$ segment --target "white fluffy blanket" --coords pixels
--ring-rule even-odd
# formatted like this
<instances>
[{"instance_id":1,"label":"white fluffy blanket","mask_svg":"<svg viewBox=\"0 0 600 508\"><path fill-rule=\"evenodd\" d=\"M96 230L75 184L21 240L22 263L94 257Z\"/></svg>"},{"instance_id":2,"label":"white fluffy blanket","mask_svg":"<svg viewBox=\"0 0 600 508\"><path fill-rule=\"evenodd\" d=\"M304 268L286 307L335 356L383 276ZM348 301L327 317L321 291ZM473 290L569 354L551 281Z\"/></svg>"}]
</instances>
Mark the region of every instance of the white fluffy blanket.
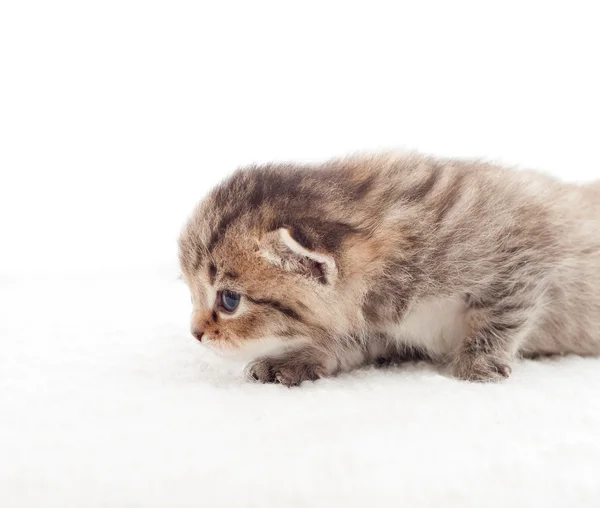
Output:
<instances>
[{"instance_id":1,"label":"white fluffy blanket","mask_svg":"<svg viewBox=\"0 0 600 508\"><path fill-rule=\"evenodd\" d=\"M247 383L237 369L217 363L187 334L188 295L183 283L167 278L129 280L57 278L42 280L5 279L0 286L0 506L5 507L131 506L278 507L365 507L600 506L600 359L567 358L517 363L509 381L495 385L470 384L449 379L424 363L382 370L371 368L295 388Z\"/></svg>"}]
</instances>

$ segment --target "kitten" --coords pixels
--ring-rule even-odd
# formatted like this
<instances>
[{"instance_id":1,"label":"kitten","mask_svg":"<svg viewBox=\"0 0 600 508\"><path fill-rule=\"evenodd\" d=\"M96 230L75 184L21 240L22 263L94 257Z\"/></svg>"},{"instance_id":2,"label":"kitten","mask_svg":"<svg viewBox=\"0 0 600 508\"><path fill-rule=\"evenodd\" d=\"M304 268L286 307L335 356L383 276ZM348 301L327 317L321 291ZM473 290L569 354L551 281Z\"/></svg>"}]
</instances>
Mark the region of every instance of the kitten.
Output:
<instances>
[{"instance_id":1,"label":"kitten","mask_svg":"<svg viewBox=\"0 0 600 508\"><path fill-rule=\"evenodd\" d=\"M197 207L180 237L180 262L193 299L192 334L200 341L219 353L248 356L247 374L260 381L294 385L373 362L380 363L414 354L448 366L456 378L477 381L494 381L508 377L515 357L570 353L590 355L600 354L600 183L585 186L563 183L537 173L515 171L484 163L434 159L418 155L381 154L336 160L320 165L271 164L240 169L210 193Z\"/></svg>"}]
</instances>

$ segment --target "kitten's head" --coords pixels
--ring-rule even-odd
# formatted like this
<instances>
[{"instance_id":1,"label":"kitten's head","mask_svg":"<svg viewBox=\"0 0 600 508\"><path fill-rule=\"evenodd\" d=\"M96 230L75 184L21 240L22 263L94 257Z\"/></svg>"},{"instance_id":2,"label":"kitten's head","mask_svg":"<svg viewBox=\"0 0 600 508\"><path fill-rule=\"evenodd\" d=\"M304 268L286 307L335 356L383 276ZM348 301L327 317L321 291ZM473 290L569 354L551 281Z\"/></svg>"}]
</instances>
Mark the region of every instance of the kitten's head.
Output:
<instances>
[{"instance_id":1,"label":"kitten's head","mask_svg":"<svg viewBox=\"0 0 600 508\"><path fill-rule=\"evenodd\" d=\"M193 308L191 330L194 336L216 352L250 358L273 353L306 343L323 342L334 333L344 333L356 318L357 301L351 287L351 268L348 262L348 246L357 233L352 227L335 219L327 209L331 200L318 204L319 192L309 186L301 190L302 180L295 171L255 168L237 173L212 192L196 209L184 230L179 241L182 274L192 293Z\"/></svg>"}]
</instances>

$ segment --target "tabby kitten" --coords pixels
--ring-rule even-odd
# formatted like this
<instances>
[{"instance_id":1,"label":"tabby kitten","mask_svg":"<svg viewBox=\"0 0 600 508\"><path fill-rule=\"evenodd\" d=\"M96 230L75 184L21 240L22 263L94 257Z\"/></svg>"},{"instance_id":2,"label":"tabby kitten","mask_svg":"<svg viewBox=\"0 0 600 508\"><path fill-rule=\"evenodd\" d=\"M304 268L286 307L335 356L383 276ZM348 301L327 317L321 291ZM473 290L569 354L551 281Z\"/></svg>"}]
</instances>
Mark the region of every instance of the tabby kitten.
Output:
<instances>
[{"instance_id":1,"label":"tabby kitten","mask_svg":"<svg viewBox=\"0 0 600 508\"><path fill-rule=\"evenodd\" d=\"M271 164L240 169L210 193L197 207L179 239L182 274L193 295L192 335L218 353L248 357L247 375L260 381L294 385L373 362L377 363L417 355L448 366L457 378L476 381L496 381L511 375L511 362L515 357L570 353L589 355L600 354L600 184L570 185L533 172L519 172L485 163L435 159L417 155L382 154L335 160L319 165Z\"/></svg>"}]
</instances>

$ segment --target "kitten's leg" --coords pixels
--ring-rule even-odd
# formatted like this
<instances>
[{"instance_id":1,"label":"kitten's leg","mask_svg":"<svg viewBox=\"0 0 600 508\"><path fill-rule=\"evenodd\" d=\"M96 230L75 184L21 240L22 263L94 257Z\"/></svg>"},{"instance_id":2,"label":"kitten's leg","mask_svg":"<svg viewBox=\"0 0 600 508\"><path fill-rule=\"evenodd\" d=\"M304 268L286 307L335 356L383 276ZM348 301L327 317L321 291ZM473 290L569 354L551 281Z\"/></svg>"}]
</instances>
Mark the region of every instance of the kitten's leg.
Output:
<instances>
[{"instance_id":1,"label":"kitten's leg","mask_svg":"<svg viewBox=\"0 0 600 508\"><path fill-rule=\"evenodd\" d=\"M301 350L287 353L279 356L269 357L261 357L249 363L245 370L247 377L265 383L277 383L289 386L295 386L305 381L309 380L313 381L332 374L333 370L332 365L326 365L327 361L323 353L311 350Z\"/></svg>"},{"instance_id":2,"label":"kitten's leg","mask_svg":"<svg viewBox=\"0 0 600 508\"><path fill-rule=\"evenodd\" d=\"M469 317L469 333L457 351L453 363L453 374L460 379L483 382L501 380L510 376L511 368L509 364L514 356L524 332L526 322L520 310L516 309L502 309L497 307L492 309L474 311Z\"/></svg>"},{"instance_id":3,"label":"kitten's leg","mask_svg":"<svg viewBox=\"0 0 600 508\"><path fill-rule=\"evenodd\" d=\"M395 344L384 354L376 355L373 361L375 367L379 368L388 367L393 365L397 365L408 362L427 361L431 361L431 358L422 350L416 347L401 343L399 344Z\"/></svg>"}]
</instances>

